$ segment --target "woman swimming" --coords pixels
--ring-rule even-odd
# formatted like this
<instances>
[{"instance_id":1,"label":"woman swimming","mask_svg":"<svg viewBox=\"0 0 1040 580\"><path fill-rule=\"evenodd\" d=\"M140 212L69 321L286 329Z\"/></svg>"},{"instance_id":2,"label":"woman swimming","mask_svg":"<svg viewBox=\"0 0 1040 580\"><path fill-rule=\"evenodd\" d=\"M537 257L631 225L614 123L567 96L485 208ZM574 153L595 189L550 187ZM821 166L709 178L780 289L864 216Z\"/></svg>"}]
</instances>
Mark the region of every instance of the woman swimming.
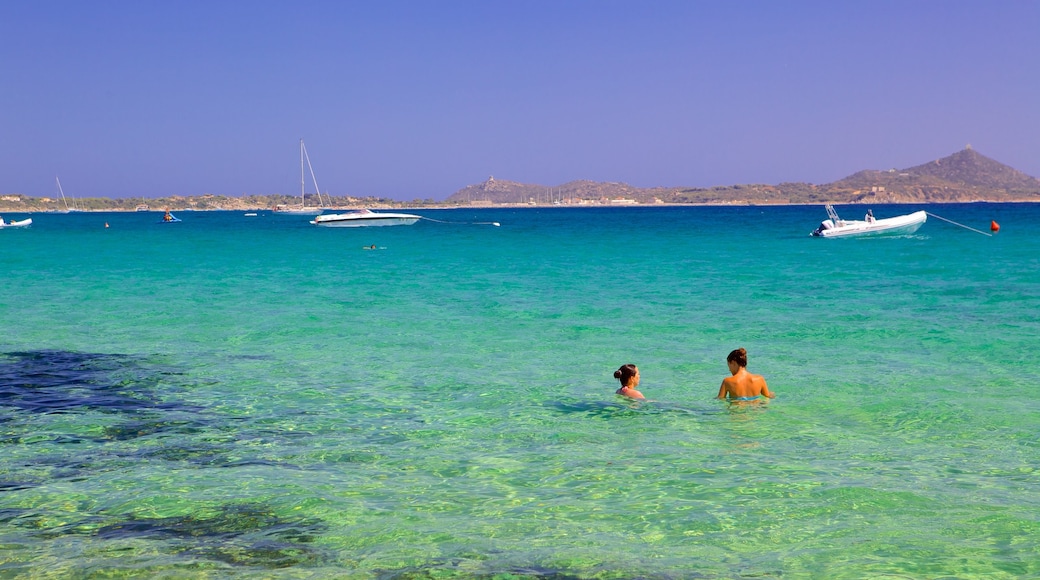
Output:
<instances>
[{"instance_id":1,"label":"woman swimming","mask_svg":"<svg viewBox=\"0 0 1040 580\"><path fill-rule=\"evenodd\" d=\"M731 351L727 358L727 363L732 376L724 379L720 387L718 398L732 402L746 402L758 400L761 395L773 399L776 394L769 391L766 381L761 375L756 375L747 371L747 353L744 347Z\"/></svg>"},{"instance_id":2,"label":"woman swimming","mask_svg":"<svg viewBox=\"0 0 1040 580\"><path fill-rule=\"evenodd\" d=\"M635 365L631 364L624 364L612 375L620 381L621 386L616 392L616 394L635 399L645 399L642 393L636 390L640 380L639 371Z\"/></svg>"}]
</instances>

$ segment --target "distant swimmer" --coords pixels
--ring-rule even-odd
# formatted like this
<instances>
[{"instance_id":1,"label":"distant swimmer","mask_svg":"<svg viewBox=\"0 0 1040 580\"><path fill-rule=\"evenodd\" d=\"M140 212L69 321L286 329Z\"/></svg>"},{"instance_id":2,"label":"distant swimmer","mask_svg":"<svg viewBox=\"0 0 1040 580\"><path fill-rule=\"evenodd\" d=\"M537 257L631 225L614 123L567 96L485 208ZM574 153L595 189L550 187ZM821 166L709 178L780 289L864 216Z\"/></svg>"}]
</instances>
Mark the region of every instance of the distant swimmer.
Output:
<instances>
[{"instance_id":1,"label":"distant swimmer","mask_svg":"<svg viewBox=\"0 0 1040 580\"><path fill-rule=\"evenodd\" d=\"M734 402L746 402L758 400L760 396L775 398L775 393L770 392L765 379L760 375L753 374L747 371L747 353L744 347L731 351L727 358L727 363L732 376L724 379L721 385L717 398Z\"/></svg>"},{"instance_id":2,"label":"distant swimmer","mask_svg":"<svg viewBox=\"0 0 1040 580\"><path fill-rule=\"evenodd\" d=\"M635 399L645 399L642 393L636 389L640 381L639 370L634 364L624 364L614 373L613 377L619 379L621 386L616 392L616 394Z\"/></svg>"},{"instance_id":3,"label":"distant swimmer","mask_svg":"<svg viewBox=\"0 0 1040 580\"><path fill-rule=\"evenodd\" d=\"M379 249L381 248L377 248L377 246L373 244L373 245L363 247L364 250L374 250Z\"/></svg>"}]
</instances>

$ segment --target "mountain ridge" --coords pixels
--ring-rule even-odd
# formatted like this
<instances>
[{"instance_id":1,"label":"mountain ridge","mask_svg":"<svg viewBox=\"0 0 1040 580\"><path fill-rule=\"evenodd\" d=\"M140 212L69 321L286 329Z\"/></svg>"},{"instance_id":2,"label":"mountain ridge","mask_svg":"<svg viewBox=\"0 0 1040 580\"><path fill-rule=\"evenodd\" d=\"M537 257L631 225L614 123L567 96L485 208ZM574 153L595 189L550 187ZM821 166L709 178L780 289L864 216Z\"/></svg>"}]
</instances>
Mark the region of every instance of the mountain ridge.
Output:
<instances>
[{"instance_id":1,"label":"mountain ridge","mask_svg":"<svg viewBox=\"0 0 1040 580\"><path fill-rule=\"evenodd\" d=\"M441 202L429 199L407 202L375 197L331 196L332 207L384 209L390 208L509 204L551 205L684 204L745 204L908 203L1040 201L1040 180L978 153L969 146L948 156L901 170L864 170L827 184L788 182L776 184L744 184L710 187L661 187L641 188L624 183L575 180L556 186L529 184L493 178L462 188ZM205 194L198 196L174 196L155 198L78 198L81 211L132 211L139 205L169 209L228 210L263 209L297 202L298 197L283 194L231 196ZM25 213L59 211L60 199L28 197L22 194L0 194L0 211Z\"/></svg>"},{"instance_id":2,"label":"mountain ridge","mask_svg":"<svg viewBox=\"0 0 1040 580\"><path fill-rule=\"evenodd\" d=\"M744 184L706 188L686 187L639 188L625 183L579 180L552 187L490 178L485 182L464 187L447 198L446 203L466 204L567 203L824 203L918 203L972 201L1040 201L1040 180L981 154L969 146L946 157L901 170L863 170L836 181L820 185L802 182L792 182L776 184Z\"/></svg>"}]
</instances>

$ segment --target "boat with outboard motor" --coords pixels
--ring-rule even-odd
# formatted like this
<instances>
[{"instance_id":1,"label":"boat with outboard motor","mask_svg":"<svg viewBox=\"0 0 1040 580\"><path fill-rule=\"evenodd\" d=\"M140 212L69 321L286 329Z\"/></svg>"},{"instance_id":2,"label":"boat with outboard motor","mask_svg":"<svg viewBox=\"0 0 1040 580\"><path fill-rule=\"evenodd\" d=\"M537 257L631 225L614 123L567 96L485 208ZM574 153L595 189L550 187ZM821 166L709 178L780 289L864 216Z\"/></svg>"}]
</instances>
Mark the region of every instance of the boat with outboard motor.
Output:
<instances>
[{"instance_id":1,"label":"boat with outboard motor","mask_svg":"<svg viewBox=\"0 0 1040 580\"><path fill-rule=\"evenodd\" d=\"M400 213L387 213L375 212L365 209L343 213L318 215L310 223L318 226L333 227L356 227L379 226L412 225L422 218L422 216Z\"/></svg>"},{"instance_id":2,"label":"boat with outboard motor","mask_svg":"<svg viewBox=\"0 0 1040 580\"><path fill-rule=\"evenodd\" d=\"M32 225L32 219L30 218L15 221L15 220L4 222L3 218L0 218L0 228L21 227L26 227Z\"/></svg>"},{"instance_id":3,"label":"boat with outboard motor","mask_svg":"<svg viewBox=\"0 0 1040 580\"><path fill-rule=\"evenodd\" d=\"M864 220L842 220L831 205L825 205L829 218L823 221L818 228L810 233L811 236L828 238L882 235L905 235L914 233L926 222L927 214L924 210L890 218L875 219L870 209Z\"/></svg>"}]
</instances>

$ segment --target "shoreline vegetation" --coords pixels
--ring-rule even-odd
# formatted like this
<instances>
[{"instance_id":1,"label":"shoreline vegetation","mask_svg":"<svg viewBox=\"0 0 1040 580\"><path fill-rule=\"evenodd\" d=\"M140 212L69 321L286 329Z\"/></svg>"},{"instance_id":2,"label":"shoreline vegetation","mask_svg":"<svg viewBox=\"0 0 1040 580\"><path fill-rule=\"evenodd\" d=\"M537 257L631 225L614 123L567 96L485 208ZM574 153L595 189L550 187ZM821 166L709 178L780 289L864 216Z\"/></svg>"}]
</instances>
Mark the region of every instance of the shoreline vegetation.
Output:
<instances>
[{"instance_id":1,"label":"shoreline vegetation","mask_svg":"<svg viewBox=\"0 0 1040 580\"><path fill-rule=\"evenodd\" d=\"M668 187L641 188L615 182L574 181L553 187L500 180L491 177L483 183L467 186L442 201L427 199L401 201L378 197L321 196L332 201L324 207L328 210L428 208L433 209L497 207L589 207L659 205L771 205L874 204L912 204L986 202L1040 202L1040 180L979 154L969 146L950 156L903 170L892 169L884 171L866 170L829 184L790 183L719 186L710 188ZM129 211L204 211L212 210L259 211L299 205L299 195L246 195L241 197L205 194L197 196L135 197L125 198L75 198L76 211L110 212ZM14 194L0 194L0 211L13 213L64 212L66 207L62 199ZM307 198L308 205L319 205L318 194Z\"/></svg>"}]
</instances>

